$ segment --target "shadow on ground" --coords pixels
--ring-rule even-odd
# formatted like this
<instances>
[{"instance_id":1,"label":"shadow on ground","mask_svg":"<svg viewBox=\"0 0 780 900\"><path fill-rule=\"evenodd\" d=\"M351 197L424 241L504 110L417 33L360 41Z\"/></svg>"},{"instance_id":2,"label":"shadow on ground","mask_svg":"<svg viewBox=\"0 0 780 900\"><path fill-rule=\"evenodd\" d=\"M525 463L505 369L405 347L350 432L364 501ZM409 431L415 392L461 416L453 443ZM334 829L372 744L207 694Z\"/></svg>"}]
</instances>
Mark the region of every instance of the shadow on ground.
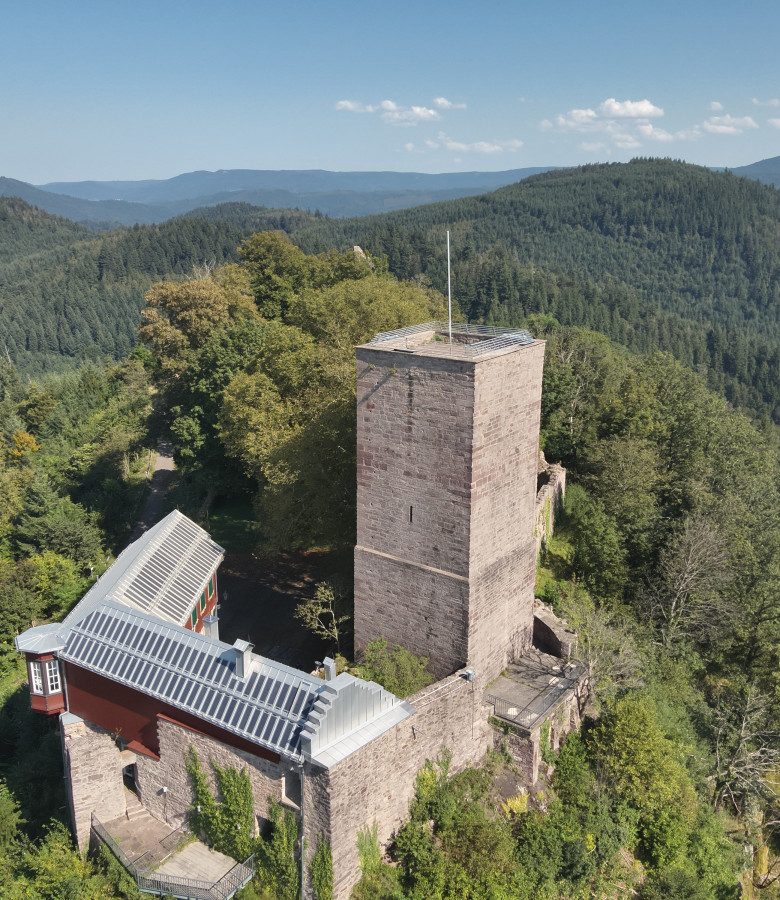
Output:
<instances>
[{"instance_id":1,"label":"shadow on ground","mask_svg":"<svg viewBox=\"0 0 780 900\"><path fill-rule=\"evenodd\" d=\"M239 638L253 642L254 652L299 669L312 672L315 661L321 661L333 648L304 628L294 614L297 604L314 593L317 582L331 579L351 562L351 554L324 551L290 552L266 558L252 554L228 551L218 573L220 639L228 644Z\"/></svg>"}]
</instances>

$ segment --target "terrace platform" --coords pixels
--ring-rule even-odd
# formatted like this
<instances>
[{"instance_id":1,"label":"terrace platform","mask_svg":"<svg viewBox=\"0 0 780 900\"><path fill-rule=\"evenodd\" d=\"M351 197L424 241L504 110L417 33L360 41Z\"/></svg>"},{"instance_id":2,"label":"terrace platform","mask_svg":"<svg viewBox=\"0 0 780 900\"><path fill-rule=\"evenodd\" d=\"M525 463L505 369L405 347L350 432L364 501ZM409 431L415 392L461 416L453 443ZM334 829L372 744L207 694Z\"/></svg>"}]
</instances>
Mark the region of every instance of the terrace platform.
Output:
<instances>
[{"instance_id":1,"label":"terrace platform","mask_svg":"<svg viewBox=\"0 0 780 900\"><path fill-rule=\"evenodd\" d=\"M529 733L540 723L565 699L576 691L583 673L582 666L543 652L533 646L521 660L509 666L505 672L485 690L484 700L493 705L495 715Z\"/></svg>"},{"instance_id":2,"label":"terrace platform","mask_svg":"<svg viewBox=\"0 0 780 900\"><path fill-rule=\"evenodd\" d=\"M92 833L113 853L133 878L140 891L196 900L229 900L237 890L244 886L254 876L254 861L251 857L243 863L237 863L233 859L206 846L183 828L174 828L156 819L141 806L134 794L128 793L128 810L126 815L102 824L93 816Z\"/></svg>"}]
</instances>

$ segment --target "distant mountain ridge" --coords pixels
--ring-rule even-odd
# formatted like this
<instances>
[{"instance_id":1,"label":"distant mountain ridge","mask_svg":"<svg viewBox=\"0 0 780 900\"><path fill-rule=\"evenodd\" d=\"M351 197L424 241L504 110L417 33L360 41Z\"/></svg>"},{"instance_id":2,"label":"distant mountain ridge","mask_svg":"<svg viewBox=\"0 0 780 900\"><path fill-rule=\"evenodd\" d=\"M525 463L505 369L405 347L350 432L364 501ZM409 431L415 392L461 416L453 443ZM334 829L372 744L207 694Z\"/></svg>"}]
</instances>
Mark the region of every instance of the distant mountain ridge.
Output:
<instances>
[{"instance_id":1,"label":"distant mountain ridge","mask_svg":"<svg viewBox=\"0 0 780 900\"><path fill-rule=\"evenodd\" d=\"M267 191L283 191L299 194L349 192L390 192L459 190L480 188L482 192L519 181L528 176L548 170L553 167L531 167L497 172L462 172L433 174L410 172L371 171L337 172L322 170L253 170L245 169L190 172L164 180L57 182L36 186L41 190L89 200L121 200L157 204L222 194L226 192Z\"/></svg>"},{"instance_id":2,"label":"distant mountain ridge","mask_svg":"<svg viewBox=\"0 0 780 900\"><path fill-rule=\"evenodd\" d=\"M740 167L729 169L734 174L750 178L760 181L765 184L771 185L780 188L780 156L759 161L755 163Z\"/></svg>"},{"instance_id":3,"label":"distant mountain ridge","mask_svg":"<svg viewBox=\"0 0 780 900\"><path fill-rule=\"evenodd\" d=\"M243 169L189 172L167 179L61 182L34 185L11 178L0 177L0 196L18 197L43 210L98 229L127 225L160 223L200 208L239 202L272 209L305 209L338 218L350 218L400 210L468 196L474 196L519 182L531 176L553 170L557 167L529 167L496 172L472 172L436 173L369 171L336 172L324 170L261 170ZM780 187L780 156L733 169L733 173Z\"/></svg>"},{"instance_id":4,"label":"distant mountain ridge","mask_svg":"<svg viewBox=\"0 0 780 900\"><path fill-rule=\"evenodd\" d=\"M160 223L200 207L208 207L227 202L241 202L268 208L300 208L340 218L370 215L483 193L548 170L544 166L500 172L477 172L436 174L385 172L331 172L316 170L225 170L186 173L167 180L58 182L37 186L11 178L0 178L0 196L18 197L43 210L95 228L108 228L124 225Z\"/></svg>"}]
</instances>

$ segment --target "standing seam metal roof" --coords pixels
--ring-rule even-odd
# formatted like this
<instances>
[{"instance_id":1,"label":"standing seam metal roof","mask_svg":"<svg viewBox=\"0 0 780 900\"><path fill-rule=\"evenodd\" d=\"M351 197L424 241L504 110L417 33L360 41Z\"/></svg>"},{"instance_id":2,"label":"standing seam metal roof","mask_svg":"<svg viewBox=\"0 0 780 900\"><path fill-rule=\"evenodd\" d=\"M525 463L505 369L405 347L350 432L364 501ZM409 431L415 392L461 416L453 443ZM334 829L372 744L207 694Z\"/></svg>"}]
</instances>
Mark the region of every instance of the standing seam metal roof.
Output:
<instances>
[{"instance_id":1,"label":"standing seam metal roof","mask_svg":"<svg viewBox=\"0 0 780 900\"><path fill-rule=\"evenodd\" d=\"M151 613L159 618L177 624L185 622L205 585L224 557L224 549L213 541L206 532L180 512L173 511L136 541L129 545L64 620L63 625L69 626L84 616L86 610L98 606L105 600L112 600L137 610Z\"/></svg>"},{"instance_id":2,"label":"standing seam metal roof","mask_svg":"<svg viewBox=\"0 0 780 900\"><path fill-rule=\"evenodd\" d=\"M93 672L152 696L279 754L300 759L300 732L314 703L326 685L321 679L256 656L246 678L235 677L235 650L229 645L161 622L146 614L133 611L113 603L106 603L90 612L72 628L60 657Z\"/></svg>"},{"instance_id":3,"label":"standing seam metal roof","mask_svg":"<svg viewBox=\"0 0 780 900\"><path fill-rule=\"evenodd\" d=\"M66 661L155 698L280 755L299 761L306 759L328 767L404 719L413 709L379 686L344 673L329 682L245 651L251 646L241 641L232 646L185 628L181 624L225 552L202 529L178 512L172 513L126 549L60 625L51 624L32 628L16 638L16 648L24 652L55 652ZM247 667L241 678L235 674L239 654Z\"/></svg>"}]
</instances>

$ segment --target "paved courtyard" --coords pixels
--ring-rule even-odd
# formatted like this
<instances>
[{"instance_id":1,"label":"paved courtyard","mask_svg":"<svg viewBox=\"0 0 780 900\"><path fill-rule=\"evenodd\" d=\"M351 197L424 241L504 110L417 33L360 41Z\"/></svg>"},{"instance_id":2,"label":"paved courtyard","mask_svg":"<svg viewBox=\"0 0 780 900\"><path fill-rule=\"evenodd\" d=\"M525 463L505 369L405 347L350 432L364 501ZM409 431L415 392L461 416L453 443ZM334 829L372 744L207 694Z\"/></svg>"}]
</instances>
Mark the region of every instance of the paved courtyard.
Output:
<instances>
[{"instance_id":1,"label":"paved courtyard","mask_svg":"<svg viewBox=\"0 0 780 900\"><path fill-rule=\"evenodd\" d=\"M220 881L236 864L233 859L210 849L185 831L176 829L152 816L139 802L135 794L126 790L127 814L102 824L130 862L142 870L170 876L213 883Z\"/></svg>"}]
</instances>

